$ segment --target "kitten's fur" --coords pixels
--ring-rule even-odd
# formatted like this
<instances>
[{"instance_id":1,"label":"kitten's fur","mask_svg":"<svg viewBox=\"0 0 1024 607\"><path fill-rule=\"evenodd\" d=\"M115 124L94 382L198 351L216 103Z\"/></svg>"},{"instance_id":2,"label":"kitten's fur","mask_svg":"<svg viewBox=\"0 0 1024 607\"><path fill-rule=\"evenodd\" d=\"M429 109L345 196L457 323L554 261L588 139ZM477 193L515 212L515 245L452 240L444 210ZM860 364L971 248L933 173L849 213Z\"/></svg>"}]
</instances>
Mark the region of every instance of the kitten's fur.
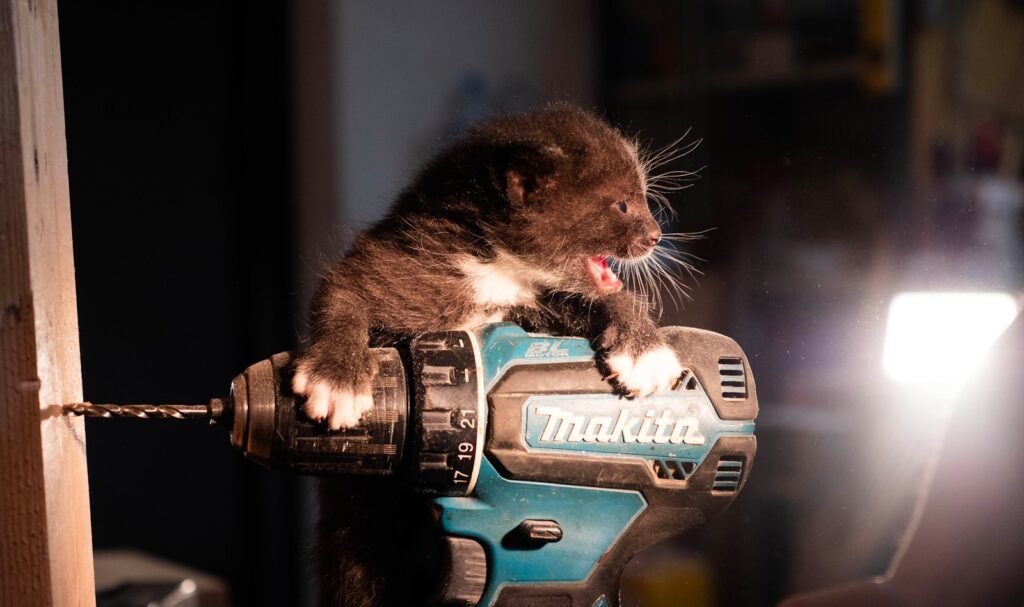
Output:
<instances>
[{"instance_id":1,"label":"kitten's fur","mask_svg":"<svg viewBox=\"0 0 1024 607\"><path fill-rule=\"evenodd\" d=\"M311 307L312 340L297 362L293 389L306 397L305 413L334 429L354 425L372 404L369 385L376 371L368 346L438 330L465 328L500 320L514 321L531 331L590 337L611 387L624 395L641 396L672 386L682 372L677 356L660 341L646 301L622 289L621 281L606 266L606 259L637 262L649 256L662 235L647 203L649 181L636 146L595 115L562 103L540 111L486 121L432 160L398 199L388 214L356 239L351 251L328 271ZM350 483L324 495L325 524L339 533L326 539L327 577L342 605L413 605L430 583L435 544L416 529L426 514L424 503L374 481L373 489L363 492ZM408 551L427 556L426 572L416 584L407 576L416 567L395 562L411 557ZM383 533L397 523L403 531Z\"/></svg>"}]
</instances>

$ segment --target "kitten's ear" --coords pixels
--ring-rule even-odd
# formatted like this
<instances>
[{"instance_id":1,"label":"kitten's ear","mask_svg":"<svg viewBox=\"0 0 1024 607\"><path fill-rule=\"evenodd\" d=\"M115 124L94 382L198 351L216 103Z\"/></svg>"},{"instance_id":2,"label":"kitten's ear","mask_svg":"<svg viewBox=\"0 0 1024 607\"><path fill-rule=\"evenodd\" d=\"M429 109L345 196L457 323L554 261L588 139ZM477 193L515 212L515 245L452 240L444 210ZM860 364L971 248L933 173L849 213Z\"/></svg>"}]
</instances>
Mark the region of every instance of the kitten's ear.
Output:
<instances>
[{"instance_id":1,"label":"kitten's ear","mask_svg":"<svg viewBox=\"0 0 1024 607\"><path fill-rule=\"evenodd\" d=\"M512 205L525 205L539 193L549 188L554 184L559 161L566 157L564 151L556 145L548 144L544 145L523 145L511 150L508 166L504 174L505 194Z\"/></svg>"},{"instance_id":2,"label":"kitten's ear","mask_svg":"<svg viewBox=\"0 0 1024 607\"><path fill-rule=\"evenodd\" d=\"M506 195L510 203L514 205L524 205L527 201L528 197L532 197L537 188L537 180L528 174L523 174L519 170L510 168L505 172Z\"/></svg>"}]
</instances>

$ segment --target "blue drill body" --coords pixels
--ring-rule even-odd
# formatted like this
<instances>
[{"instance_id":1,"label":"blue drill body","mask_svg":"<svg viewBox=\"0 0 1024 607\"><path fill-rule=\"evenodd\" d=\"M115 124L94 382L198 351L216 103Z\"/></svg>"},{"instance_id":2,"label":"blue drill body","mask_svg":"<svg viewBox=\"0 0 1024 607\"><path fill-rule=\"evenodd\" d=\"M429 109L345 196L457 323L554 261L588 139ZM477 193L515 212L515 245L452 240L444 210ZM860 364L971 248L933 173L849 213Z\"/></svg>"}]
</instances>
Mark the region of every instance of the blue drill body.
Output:
<instances>
[{"instance_id":1,"label":"blue drill body","mask_svg":"<svg viewBox=\"0 0 1024 607\"><path fill-rule=\"evenodd\" d=\"M722 420L702 382L726 383L737 403L748 405L753 396L752 380L741 356L719 356L710 375L691 367L678 389L630 401L610 392L606 384L595 383L594 353L586 339L530 335L516 325L502 323L479 328L470 335L482 393L486 397L479 422L485 427L510 419L519 423L501 433L518 437L521 458L546 457L550 468L570 469L588 459L600 465L610 459L639 464L637 484L646 472L647 480L681 496L689 491L687 479L703 468L713 448L726 436L753 445L754 418ZM442 512L440 523L446 534L473 539L481 545L487 562L487 583L478 605L491 606L504 591L544 588L553 596L561 588L582 591L604 557L651 505L640 488L628 488L629 483L588 483L583 475L568 484L565 477L546 480L517 478L488 447L502 448L485 441L474 484L464 497L440 497L435 500ZM711 487L693 488L694 500L677 500L683 506L704 511L732 500L754 455L752 450L737 457L716 460ZM523 521L555 521L562 534L558 541L537 541L532 545L509 543L506 538ZM584 605L617 604L617 593L597 584ZM503 378L525 371L538 378L523 385L503 386ZM490 417L492 412L510 402L516 413ZM688 336L724 338L703 331L685 330ZM742 375L722 375L723 365L733 365L728 370Z\"/></svg>"},{"instance_id":2,"label":"blue drill body","mask_svg":"<svg viewBox=\"0 0 1024 607\"><path fill-rule=\"evenodd\" d=\"M404 349L376 348L380 368L373 387L374 407L355 428L331 433L301 415L290 385L291 356L286 352L251 366L232 382L231 441L253 459L268 463L283 462L300 473L402 476L415 490L432 495L438 511L438 522L448 544L450 565L439 602L446 605L520 607L542 604L569 607L618 607L620 574L636 552L708 521L727 507L743 487L757 451L754 427L758 408L754 380L745 356L734 340L709 331L675 327L661 329L661 340L675 351L685 370L677 388L631 400L614 394L595 364L594 352L585 339L530 334L514 324L497 323L470 330L421 335Z\"/></svg>"}]
</instances>

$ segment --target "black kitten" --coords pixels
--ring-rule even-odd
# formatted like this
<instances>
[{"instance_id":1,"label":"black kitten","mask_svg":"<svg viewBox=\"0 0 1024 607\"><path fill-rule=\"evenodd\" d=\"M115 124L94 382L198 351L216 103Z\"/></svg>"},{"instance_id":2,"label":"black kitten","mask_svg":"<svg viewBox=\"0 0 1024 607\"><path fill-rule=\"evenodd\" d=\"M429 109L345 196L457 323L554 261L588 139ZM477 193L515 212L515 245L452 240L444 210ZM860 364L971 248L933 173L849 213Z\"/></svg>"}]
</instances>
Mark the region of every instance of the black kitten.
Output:
<instances>
[{"instance_id":1,"label":"black kitten","mask_svg":"<svg viewBox=\"0 0 1024 607\"><path fill-rule=\"evenodd\" d=\"M648 177L647 168L687 152L691 146L642 159L635 145L594 115L569 105L556 105L544 110L485 122L431 161L400 196L386 217L358 236L351 251L329 271L312 304L312 341L297 363L293 391L306 395L305 413L334 429L354 425L372 404L370 385L376 369L368 346L390 343L430 331L472 327L500 320L514 321L531 331L589 337L614 390L639 397L671 386L682 372L677 356L659 340L646 297L626 293L616 270L626 278L654 277L661 232L647 205L647 197L664 202L663 191L679 188L692 173L678 172ZM434 592L445 556L428 498L411 494L393 479L370 479L321 482L321 579L330 602L351 607L420 605Z\"/></svg>"},{"instance_id":2,"label":"black kitten","mask_svg":"<svg viewBox=\"0 0 1024 607\"><path fill-rule=\"evenodd\" d=\"M560 103L543 110L486 121L428 163L383 219L358 236L349 253L329 270L311 305L312 341L297 362L293 391L306 396L305 413L335 429L355 425L372 404L370 385L376 370L369 343L383 343L431 331L465 328L502 320L517 322L530 331L590 337L613 388L624 395L641 396L671 387L683 371L675 354L660 341L646 299L622 290L623 284L613 268L637 268L650 259L663 235L648 206L647 197L662 198L657 188L694 174L683 172L648 179L647 168L653 159L642 160L636 145L593 114Z\"/></svg>"}]
</instances>

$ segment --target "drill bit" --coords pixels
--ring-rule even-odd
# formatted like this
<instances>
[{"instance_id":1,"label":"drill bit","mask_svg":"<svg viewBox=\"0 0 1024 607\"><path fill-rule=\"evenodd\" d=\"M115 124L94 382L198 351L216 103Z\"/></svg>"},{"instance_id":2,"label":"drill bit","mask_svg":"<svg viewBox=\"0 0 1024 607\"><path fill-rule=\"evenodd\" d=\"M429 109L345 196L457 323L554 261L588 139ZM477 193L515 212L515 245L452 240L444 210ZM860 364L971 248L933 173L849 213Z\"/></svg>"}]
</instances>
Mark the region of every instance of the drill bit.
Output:
<instances>
[{"instance_id":1,"label":"drill bit","mask_svg":"<svg viewBox=\"0 0 1024 607\"><path fill-rule=\"evenodd\" d=\"M223 411L223 403L221 399L214 399L208 404L165 404L161 405L147 404L98 404L87 402L66 404L62 406L62 414L69 415L107 418L118 417L126 417L143 419L160 418L186 419L191 418L217 418Z\"/></svg>"}]
</instances>

